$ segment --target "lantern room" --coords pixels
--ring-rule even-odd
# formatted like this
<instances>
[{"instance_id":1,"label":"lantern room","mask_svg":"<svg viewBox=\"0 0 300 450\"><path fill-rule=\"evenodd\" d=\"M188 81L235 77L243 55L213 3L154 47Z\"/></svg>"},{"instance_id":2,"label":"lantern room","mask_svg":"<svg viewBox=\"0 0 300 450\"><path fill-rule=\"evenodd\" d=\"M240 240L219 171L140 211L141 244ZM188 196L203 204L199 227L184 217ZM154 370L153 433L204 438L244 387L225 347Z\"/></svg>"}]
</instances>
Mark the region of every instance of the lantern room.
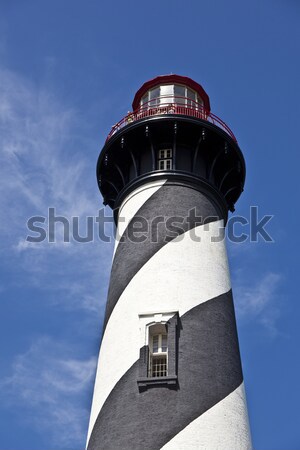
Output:
<instances>
[{"instance_id":1,"label":"lantern room","mask_svg":"<svg viewBox=\"0 0 300 450\"><path fill-rule=\"evenodd\" d=\"M136 94L132 105L134 111L137 109L147 109L159 107L162 108L171 105L175 108L182 106L188 108L198 110L203 110L209 113L210 111L210 107L209 98L202 86L187 77L176 75L166 75L162 76L159 76L143 84L143 85Z\"/></svg>"}]
</instances>

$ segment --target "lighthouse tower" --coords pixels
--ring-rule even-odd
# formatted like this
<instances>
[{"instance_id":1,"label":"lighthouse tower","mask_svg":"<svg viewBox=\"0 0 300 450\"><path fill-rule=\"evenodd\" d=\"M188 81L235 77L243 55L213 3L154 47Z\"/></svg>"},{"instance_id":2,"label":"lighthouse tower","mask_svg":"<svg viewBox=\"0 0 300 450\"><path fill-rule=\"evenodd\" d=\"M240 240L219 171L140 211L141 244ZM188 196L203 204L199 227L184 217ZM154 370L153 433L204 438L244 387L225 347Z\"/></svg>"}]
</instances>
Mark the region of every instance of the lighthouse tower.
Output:
<instances>
[{"instance_id":1,"label":"lighthouse tower","mask_svg":"<svg viewBox=\"0 0 300 450\"><path fill-rule=\"evenodd\" d=\"M91 413L87 445L88 450L184 450L188 449L219 450L238 450L251 449L251 442L231 287L224 236L228 210L232 211L243 189L245 174L244 158L232 132L221 119L211 113L209 97L201 86L189 78L177 75L157 76L147 82L138 90L133 101L133 111L112 128L98 160L97 171L98 183L105 202L114 210L117 232L102 338Z\"/></svg>"}]
</instances>

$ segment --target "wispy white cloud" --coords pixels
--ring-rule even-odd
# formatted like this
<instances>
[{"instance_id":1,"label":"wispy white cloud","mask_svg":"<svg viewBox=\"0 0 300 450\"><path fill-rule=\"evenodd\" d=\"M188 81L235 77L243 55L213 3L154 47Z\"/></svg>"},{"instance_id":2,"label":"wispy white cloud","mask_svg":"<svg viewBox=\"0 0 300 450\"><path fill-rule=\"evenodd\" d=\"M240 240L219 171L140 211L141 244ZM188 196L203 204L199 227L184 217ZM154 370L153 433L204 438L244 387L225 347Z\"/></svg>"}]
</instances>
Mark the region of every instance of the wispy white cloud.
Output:
<instances>
[{"instance_id":1,"label":"wispy white cloud","mask_svg":"<svg viewBox=\"0 0 300 450\"><path fill-rule=\"evenodd\" d=\"M93 190L90 183L91 175L88 171L89 161L84 155L82 150L87 143L83 136L77 136L79 121L76 111L70 107L60 104L56 98L44 89L35 87L27 81L13 73L6 70L0 70L0 124L1 130L0 139L1 205L5 213L2 217L1 226L8 234L15 231L18 225L24 225L24 220L28 212L32 214L45 213L48 206L54 206L66 216L89 214L95 210L96 186ZM12 223L10 219L18 219Z\"/></svg>"},{"instance_id":2,"label":"wispy white cloud","mask_svg":"<svg viewBox=\"0 0 300 450\"><path fill-rule=\"evenodd\" d=\"M94 175L98 144L85 135L85 127L84 120L75 109L60 102L55 95L45 88L39 87L10 71L0 69L0 206L2 212L0 220L0 228L3 238L0 251L10 256L10 262L24 274L18 277L18 283L34 284L44 290L58 292L60 288L62 305L68 302L70 307L80 307L90 311L104 303L105 294L100 298L102 291L100 273L107 282L106 274L110 268L112 245L98 241L87 244L80 244L71 239L70 243L64 243L62 226L56 226L55 243L49 243L47 239L41 243L30 243L25 240L28 233L26 226L28 217L39 215L47 217L49 207L54 207L57 215L64 215L70 222L73 216L79 217L82 234L86 231L84 225L87 216L95 216L101 203ZM74 290L76 284L81 287ZM6 264L4 257L1 263Z\"/></svg>"},{"instance_id":3,"label":"wispy white cloud","mask_svg":"<svg viewBox=\"0 0 300 450\"><path fill-rule=\"evenodd\" d=\"M23 410L22 419L41 433L47 432L47 436L52 437L52 444L59 445L63 448L80 449L84 447L89 413L86 397L92 386L96 362L95 358L90 358L86 360L80 360L73 357L67 346L47 337L41 337L25 353L17 356L14 361L11 374L0 383L0 388L2 399L9 404L13 410ZM23 414L29 411L31 414Z\"/></svg>"},{"instance_id":4,"label":"wispy white cloud","mask_svg":"<svg viewBox=\"0 0 300 450\"><path fill-rule=\"evenodd\" d=\"M39 299L60 312L64 310L80 310L82 329L76 329L75 343L82 336L92 335L95 330L94 342L99 341L100 313L106 298L108 277L112 253L112 245L98 241L82 244L74 242L64 243L62 229L57 227L56 243L43 242L39 244L32 244L25 240L27 234L26 223L29 216L47 216L49 207L54 207L57 215L62 215L70 220L73 215L78 217L83 225L87 216L95 216L101 203L94 174L99 143L91 140L85 133L85 125L75 109L62 103L55 95L45 88L37 86L14 73L0 68L0 230L2 235L1 266L15 275L5 279L0 289L9 292L9 283L20 285L30 309L31 295L27 295L31 289L38 290ZM86 399L90 397L96 361L95 358L81 359L63 342L66 337L62 332L61 343L50 337L37 339L28 351L15 357L10 375L0 382L0 390L3 409L10 407L16 415L22 410L18 418L22 422L48 436L52 436L53 448L56 444L61 448L80 449L84 448L90 407ZM71 328L66 315L66 331ZM27 335L29 341L33 336Z\"/></svg>"},{"instance_id":5,"label":"wispy white cloud","mask_svg":"<svg viewBox=\"0 0 300 450\"><path fill-rule=\"evenodd\" d=\"M239 270L234 273L233 284L237 315L242 319L247 317L247 320L254 319L266 328L271 335L278 334L277 323L280 313L280 296L278 293L279 286L283 279L282 275L271 272L267 272L256 281L251 283L250 277L243 270Z\"/></svg>"}]
</instances>

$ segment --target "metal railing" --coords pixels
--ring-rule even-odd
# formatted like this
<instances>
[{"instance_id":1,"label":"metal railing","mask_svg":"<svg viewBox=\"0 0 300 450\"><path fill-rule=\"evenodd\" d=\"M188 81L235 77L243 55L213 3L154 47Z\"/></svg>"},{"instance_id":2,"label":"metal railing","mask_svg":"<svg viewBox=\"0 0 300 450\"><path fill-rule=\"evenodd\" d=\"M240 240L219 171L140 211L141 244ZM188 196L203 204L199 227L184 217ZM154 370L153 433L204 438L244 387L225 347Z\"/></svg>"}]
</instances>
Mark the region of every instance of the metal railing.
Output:
<instances>
[{"instance_id":1,"label":"metal railing","mask_svg":"<svg viewBox=\"0 0 300 450\"><path fill-rule=\"evenodd\" d=\"M237 141L231 129L218 117L212 113L204 109L203 105L189 98L183 97L176 97L169 95L171 96L163 96L153 99L142 105L139 108L132 112L128 112L128 114L113 126L107 138L108 141L114 134L125 126L130 124L133 122L149 117L168 114L174 114L188 116L207 121L217 126L227 133L236 143Z\"/></svg>"}]
</instances>

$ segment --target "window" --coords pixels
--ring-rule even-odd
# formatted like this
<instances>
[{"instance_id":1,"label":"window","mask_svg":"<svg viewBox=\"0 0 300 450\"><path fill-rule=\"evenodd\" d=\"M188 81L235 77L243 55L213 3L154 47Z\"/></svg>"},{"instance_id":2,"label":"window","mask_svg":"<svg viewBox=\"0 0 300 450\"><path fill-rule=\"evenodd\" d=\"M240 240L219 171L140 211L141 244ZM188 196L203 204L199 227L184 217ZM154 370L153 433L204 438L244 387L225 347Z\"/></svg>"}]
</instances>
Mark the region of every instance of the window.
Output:
<instances>
[{"instance_id":1,"label":"window","mask_svg":"<svg viewBox=\"0 0 300 450\"><path fill-rule=\"evenodd\" d=\"M161 149L163 150L159 150L159 159L167 159L172 157L172 149Z\"/></svg>"},{"instance_id":2,"label":"window","mask_svg":"<svg viewBox=\"0 0 300 450\"><path fill-rule=\"evenodd\" d=\"M177 378L177 351L178 339L177 324L179 319L178 312L174 311L169 312L145 313L139 314L140 328L140 337L141 341L140 345L140 353L137 384L140 391L160 385L172 389L178 389Z\"/></svg>"},{"instance_id":3,"label":"window","mask_svg":"<svg viewBox=\"0 0 300 450\"><path fill-rule=\"evenodd\" d=\"M165 107L170 103L174 103L185 106L189 108L198 109L198 104L203 105L203 101L202 100L197 93L197 92L183 85L160 85L162 86L157 86L151 89L142 97L141 102L141 106L145 105L151 108L160 107L158 106Z\"/></svg>"},{"instance_id":4,"label":"window","mask_svg":"<svg viewBox=\"0 0 300 450\"><path fill-rule=\"evenodd\" d=\"M149 106L152 107L158 106L159 102L160 90L159 86L158 88L155 88L149 91Z\"/></svg>"},{"instance_id":5,"label":"window","mask_svg":"<svg viewBox=\"0 0 300 450\"><path fill-rule=\"evenodd\" d=\"M186 91L187 102L187 106L190 108L192 108L196 106L195 101L197 98L197 96L195 92L190 89L187 88Z\"/></svg>"},{"instance_id":6,"label":"window","mask_svg":"<svg viewBox=\"0 0 300 450\"><path fill-rule=\"evenodd\" d=\"M159 162L158 169L161 170L170 170L171 168L172 160L170 159L168 160L160 160Z\"/></svg>"},{"instance_id":7,"label":"window","mask_svg":"<svg viewBox=\"0 0 300 450\"><path fill-rule=\"evenodd\" d=\"M158 377L167 376L167 361L166 356L162 356L164 357L153 357L152 360L152 367L150 376L153 377Z\"/></svg>"},{"instance_id":8,"label":"window","mask_svg":"<svg viewBox=\"0 0 300 450\"><path fill-rule=\"evenodd\" d=\"M172 168L172 149L163 149L158 151L158 170L171 170Z\"/></svg>"},{"instance_id":9,"label":"window","mask_svg":"<svg viewBox=\"0 0 300 450\"><path fill-rule=\"evenodd\" d=\"M186 101L186 90L185 86L179 85L175 85L174 88L174 94L176 98L175 100L177 104L185 105Z\"/></svg>"},{"instance_id":10,"label":"window","mask_svg":"<svg viewBox=\"0 0 300 450\"><path fill-rule=\"evenodd\" d=\"M167 364L168 364L167 358L168 348L168 340L166 326L161 324L157 324L149 328L149 353L148 376L151 377L158 377L167 376L168 372Z\"/></svg>"},{"instance_id":11,"label":"window","mask_svg":"<svg viewBox=\"0 0 300 450\"><path fill-rule=\"evenodd\" d=\"M141 105L143 105L147 103L148 101L148 93L144 95L141 100Z\"/></svg>"},{"instance_id":12,"label":"window","mask_svg":"<svg viewBox=\"0 0 300 450\"><path fill-rule=\"evenodd\" d=\"M169 103L173 103L174 101L174 86L172 85L162 85L160 88L160 98L161 96L160 103L164 105L165 105Z\"/></svg>"}]
</instances>

